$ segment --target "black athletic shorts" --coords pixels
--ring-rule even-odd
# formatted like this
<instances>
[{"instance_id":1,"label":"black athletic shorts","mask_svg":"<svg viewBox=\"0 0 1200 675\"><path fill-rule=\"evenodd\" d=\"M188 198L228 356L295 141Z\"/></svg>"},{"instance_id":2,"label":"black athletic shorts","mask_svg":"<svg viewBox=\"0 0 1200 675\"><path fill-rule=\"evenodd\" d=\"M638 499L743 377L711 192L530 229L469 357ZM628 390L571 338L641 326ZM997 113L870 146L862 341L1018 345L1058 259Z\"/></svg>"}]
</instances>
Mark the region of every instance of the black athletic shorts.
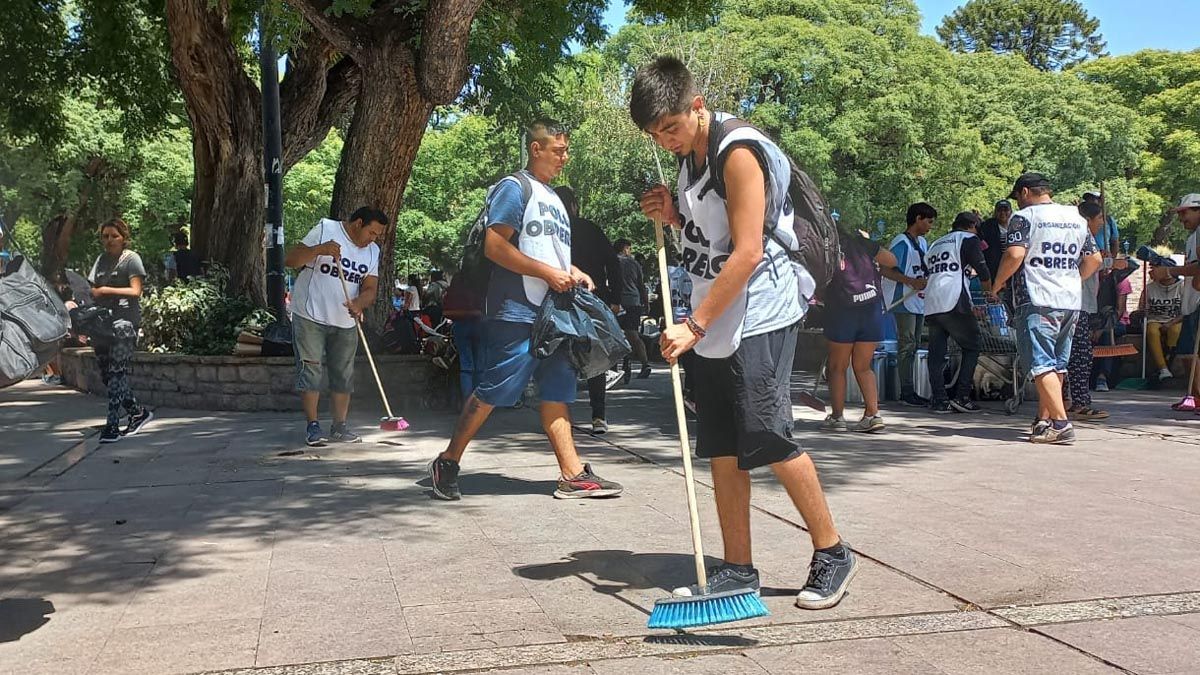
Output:
<instances>
[{"instance_id":1,"label":"black athletic shorts","mask_svg":"<svg viewBox=\"0 0 1200 675\"><path fill-rule=\"evenodd\" d=\"M800 444L792 438L793 418L790 392L791 374L800 323L768 333L743 339L737 351L728 358L712 359L697 355L689 364L689 377L697 410L698 429L696 453L700 458L737 457L739 469L749 470L783 461L802 454Z\"/></svg>"},{"instance_id":2,"label":"black athletic shorts","mask_svg":"<svg viewBox=\"0 0 1200 675\"><path fill-rule=\"evenodd\" d=\"M618 323L621 329L635 331L640 330L641 324L641 318L644 311L644 307L639 305L637 306L623 306L624 312L618 318Z\"/></svg>"}]
</instances>

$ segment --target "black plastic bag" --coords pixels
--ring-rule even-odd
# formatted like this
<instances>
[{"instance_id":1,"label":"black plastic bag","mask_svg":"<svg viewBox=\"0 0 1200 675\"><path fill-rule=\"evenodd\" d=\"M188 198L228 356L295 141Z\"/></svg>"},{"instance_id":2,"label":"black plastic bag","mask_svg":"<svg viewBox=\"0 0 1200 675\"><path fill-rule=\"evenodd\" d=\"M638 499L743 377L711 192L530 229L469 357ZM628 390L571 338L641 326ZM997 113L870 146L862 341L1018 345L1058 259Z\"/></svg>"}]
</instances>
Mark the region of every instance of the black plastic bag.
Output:
<instances>
[{"instance_id":1,"label":"black plastic bag","mask_svg":"<svg viewBox=\"0 0 1200 675\"><path fill-rule=\"evenodd\" d=\"M562 293L548 292L533 328L532 349L536 358L545 359L562 349L568 350L568 359L583 379L589 379L605 372L631 352L631 348L615 317L605 303L592 293L581 288Z\"/></svg>"}]
</instances>

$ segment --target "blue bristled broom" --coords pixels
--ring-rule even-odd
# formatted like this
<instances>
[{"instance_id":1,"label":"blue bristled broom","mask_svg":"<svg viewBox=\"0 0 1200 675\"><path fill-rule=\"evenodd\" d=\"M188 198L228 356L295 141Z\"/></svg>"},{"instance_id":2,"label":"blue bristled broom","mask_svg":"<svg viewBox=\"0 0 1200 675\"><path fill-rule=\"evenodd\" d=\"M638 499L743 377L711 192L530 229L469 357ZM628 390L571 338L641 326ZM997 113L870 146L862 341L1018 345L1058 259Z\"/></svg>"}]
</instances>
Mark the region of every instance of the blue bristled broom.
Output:
<instances>
[{"instance_id":1,"label":"blue bristled broom","mask_svg":"<svg viewBox=\"0 0 1200 675\"><path fill-rule=\"evenodd\" d=\"M713 593L708 592L699 518L695 490L689 438L687 429L679 365L676 361L670 368L681 453L683 461L696 573L700 594L695 596L673 597L657 601L648 620L648 629L682 629L743 620L768 615L769 612L756 591L751 589ZM654 226L657 250L657 259L660 276L660 298L663 305L663 317L673 318L662 223L655 222ZM660 179L666 185L657 151L654 155Z\"/></svg>"}]
</instances>

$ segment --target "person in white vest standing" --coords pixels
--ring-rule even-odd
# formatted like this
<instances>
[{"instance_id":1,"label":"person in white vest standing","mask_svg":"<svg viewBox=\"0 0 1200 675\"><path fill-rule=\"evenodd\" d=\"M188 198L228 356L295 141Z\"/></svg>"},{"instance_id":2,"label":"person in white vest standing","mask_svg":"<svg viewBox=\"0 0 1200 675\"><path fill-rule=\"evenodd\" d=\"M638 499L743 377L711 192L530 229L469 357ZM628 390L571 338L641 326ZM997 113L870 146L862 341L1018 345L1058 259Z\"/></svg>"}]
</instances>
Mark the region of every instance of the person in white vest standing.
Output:
<instances>
[{"instance_id":1,"label":"person in white vest standing","mask_svg":"<svg viewBox=\"0 0 1200 675\"><path fill-rule=\"evenodd\" d=\"M633 121L659 145L682 159L677 179L678 207L668 185L657 185L640 197L642 212L653 221L682 229L682 264L692 281L692 313L682 322L668 326L660 339L663 357L673 363L692 350L696 355L689 367L694 381L697 422L696 455L709 459L724 549L724 564L710 570L706 588L711 592L759 590L760 577L753 565L750 530L751 470L768 467L786 490L807 526L814 549L807 581L796 597L797 607L820 610L839 603L858 567L856 555L842 542L829 511L813 461L794 438L790 390L792 365L806 302L802 302L801 290L814 291L812 278L802 266L794 270L788 252L799 247L793 230L794 212L789 198L790 162L777 145L756 128L738 125L732 116L708 110L689 70L674 57L658 57L638 71L631 90L630 113ZM675 595L695 596L697 585L675 589Z\"/></svg>"},{"instance_id":2,"label":"person in white vest standing","mask_svg":"<svg viewBox=\"0 0 1200 675\"><path fill-rule=\"evenodd\" d=\"M320 447L326 440L354 443L362 439L346 425L354 378L354 360L358 345L356 322L376 300L380 251L376 240L385 233L390 221L381 210L361 206L345 221L323 219L286 252L285 265L299 271L294 288L291 306L294 347L297 371L296 385L307 421L306 444ZM331 400L332 424L327 438L318 422L318 406L322 379L327 381Z\"/></svg>"},{"instance_id":3,"label":"person in white vest standing","mask_svg":"<svg viewBox=\"0 0 1200 675\"><path fill-rule=\"evenodd\" d=\"M1039 409L1030 434L1031 443L1073 444L1075 433L1064 408L1062 388L1068 368L1075 323L1082 304L1082 280L1096 273L1102 261L1086 222L1075 207L1054 203L1052 185L1043 174L1025 173L1017 179L1011 196L1021 208L1010 219L1004 256L993 287L999 292L1011 279L1018 353L1023 366L1027 368L1037 387Z\"/></svg>"},{"instance_id":4,"label":"person in white vest standing","mask_svg":"<svg viewBox=\"0 0 1200 675\"><path fill-rule=\"evenodd\" d=\"M980 218L972 212L962 212L956 216L950 233L937 240L930 246L926 259L929 275L925 293L925 320L930 329L929 368L933 412L942 414L954 411L965 413L977 412L981 409L969 398L980 351L980 331L971 307L969 267L978 276L984 291L991 293L991 278L978 233ZM944 374L948 343L952 338L963 352L954 397L947 397Z\"/></svg>"},{"instance_id":5,"label":"person in white vest standing","mask_svg":"<svg viewBox=\"0 0 1200 675\"><path fill-rule=\"evenodd\" d=\"M569 136L565 127L551 119L537 119L524 130L529 159L525 170L506 177L490 190L487 205L487 230L483 254L494 264L484 303L484 368L477 387L465 404L446 450L433 459L428 467L434 498L456 501L462 497L457 477L466 448L495 408L515 406L531 379L538 383L541 421L561 471L553 497L563 499L619 496L623 487L594 474L590 465L581 462L573 438L568 406L575 401L578 376L564 349L544 359L536 359L531 348L533 328L540 306L549 291L565 292L579 285L593 291L595 282L571 262L572 232L570 214L550 184L563 170L568 157Z\"/></svg>"},{"instance_id":6,"label":"person in white vest standing","mask_svg":"<svg viewBox=\"0 0 1200 675\"><path fill-rule=\"evenodd\" d=\"M1200 193L1193 193L1184 196L1175 211L1181 224L1189 233L1185 247L1185 265L1177 270L1171 270L1177 274L1190 277L1184 285L1183 294L1183 312L1186 317L1179 344L1185 345L1185 352L1191 352L1195 341L1195 331L1200 329L1200 262ZM1192 390L1180 401L1172 405L1173 410L1185 412L1194 412L1200 410L1200 376L1188 379L1192 382ZM1195 355L1185 353L1193 363L1188 367L1195 367Z\"/></svg>"},{"instance_id":7,"label":"person in white vest standing","mask_svg":"<svg viewBox=\"0 0 1200 675\"><path fill-rule=\"evenodd\" d=\"M917 395L914 388L914 360L924 329L924 291L927 281L926 253L929 247L924 237L931 229L937 216L937 210L926 202L918 202L909 207L906 214L906 230L894 238L889 246L898 263L894 268L882 269L885 308L896 305L892 310L896 323L898 347L898 362L901 390L901 403L914 406L927 406L929 401Z\"/></svg>"}]
</instances>

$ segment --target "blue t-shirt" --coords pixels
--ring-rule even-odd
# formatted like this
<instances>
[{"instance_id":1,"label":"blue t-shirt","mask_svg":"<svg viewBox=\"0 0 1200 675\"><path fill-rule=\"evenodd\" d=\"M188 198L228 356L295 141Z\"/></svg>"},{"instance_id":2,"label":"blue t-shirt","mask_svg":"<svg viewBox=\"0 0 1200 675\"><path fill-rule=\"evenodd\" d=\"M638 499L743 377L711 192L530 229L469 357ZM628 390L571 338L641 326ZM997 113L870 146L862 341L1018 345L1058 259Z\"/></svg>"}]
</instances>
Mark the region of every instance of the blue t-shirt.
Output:
<instances>
[{"instance_id":1,"label":"blue t-shirt","mask_svg":"<svg viewBox=\"0 0 1200 675\"><path fill-rule=\"evenodd\" d=\"M1108 252L1111 247L1111 243L1119 240L1119 230L1116 222L1110 215L1104 226L1096 233L1095 238L1096 246L1103 252Z\"/></svg>"},{"instance_id":2,"label":"blue t-shirt","mask_svg":"<svg viewBox=\"0 0 1200 675\"><path fill-rule=\"evenodd\" d=\"M522 276L497 265L493 265L493 271L488 286L484 314L487 319L519 323L534 324L539 309L528 302ZM488 203L488 227L503 225L513 228L515 233L510 241L517 247L523 224L526 206L520 185L515 179L504 179L494 190ZM532 181L536 179L531 176L526 176Z\"/></svg>"}]
</instances>

